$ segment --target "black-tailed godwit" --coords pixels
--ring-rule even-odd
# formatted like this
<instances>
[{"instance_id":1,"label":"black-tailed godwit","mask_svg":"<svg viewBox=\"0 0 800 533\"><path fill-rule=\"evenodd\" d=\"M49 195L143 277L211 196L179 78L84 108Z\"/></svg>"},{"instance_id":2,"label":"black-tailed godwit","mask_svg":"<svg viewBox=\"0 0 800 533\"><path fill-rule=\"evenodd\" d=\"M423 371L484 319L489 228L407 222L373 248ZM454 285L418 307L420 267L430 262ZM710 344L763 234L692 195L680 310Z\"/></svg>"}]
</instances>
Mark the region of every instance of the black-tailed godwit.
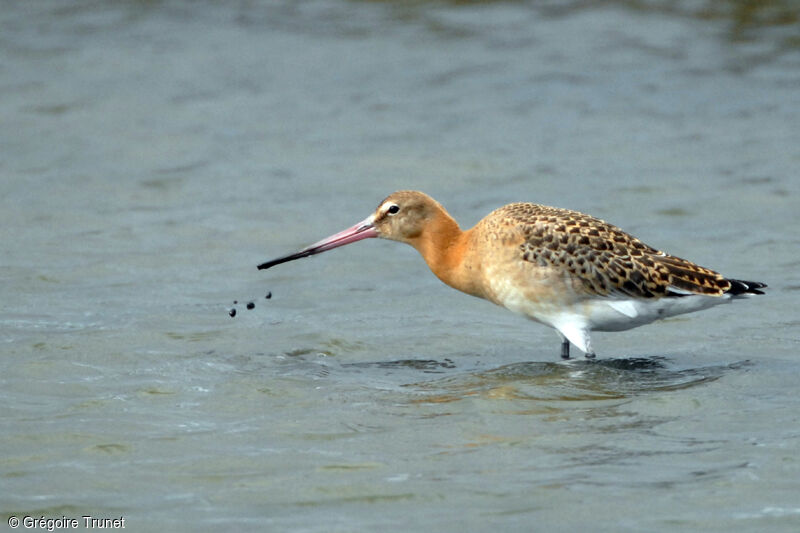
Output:
<instances>
[{"instance_id":1,"label":"black-tailed godwit","mask_svg":"<svg viewBox=\"0 0 800 533\"><path fill-rule=\"evenodd\" d=\"M456 222L436 200L419 191L398 191L386 198L371 215L361 222L299 251L261 264L259 270L365 239L377 237L408 243L419 251L432 272L443 282L460 291L485 299L557 330L562 340L561 357L568 359L570 342L592 359L595 355L590 338L590 331L622 331L660 319L707 308L741 297L763 293L764 283L729 279L716 272L653 248L616 227L592 216L574 211L529 203L513 203L495 210L470 229L463 232Z\"/></svg>"}]
</instances>

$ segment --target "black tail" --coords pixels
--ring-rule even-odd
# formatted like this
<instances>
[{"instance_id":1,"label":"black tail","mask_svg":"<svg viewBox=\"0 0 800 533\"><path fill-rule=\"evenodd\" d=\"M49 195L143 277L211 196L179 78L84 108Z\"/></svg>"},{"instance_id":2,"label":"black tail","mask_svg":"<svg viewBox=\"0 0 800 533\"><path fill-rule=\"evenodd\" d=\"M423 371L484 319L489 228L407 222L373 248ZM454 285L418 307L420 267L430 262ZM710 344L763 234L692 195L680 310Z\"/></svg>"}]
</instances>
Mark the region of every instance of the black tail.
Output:
<instances>
[{"instance_id":1,"label":"black tail","mask_svg":"<svg viewBox=\"0 0 800 533\"><path fill-rule=\"evenodd\" d=\"M767 284L759 282L728 279L731 285L729 289L725 293L735 296L745 294L752 294L761 295L765 293L759 289L767 288Z\"/></svg>"}]
</instances>

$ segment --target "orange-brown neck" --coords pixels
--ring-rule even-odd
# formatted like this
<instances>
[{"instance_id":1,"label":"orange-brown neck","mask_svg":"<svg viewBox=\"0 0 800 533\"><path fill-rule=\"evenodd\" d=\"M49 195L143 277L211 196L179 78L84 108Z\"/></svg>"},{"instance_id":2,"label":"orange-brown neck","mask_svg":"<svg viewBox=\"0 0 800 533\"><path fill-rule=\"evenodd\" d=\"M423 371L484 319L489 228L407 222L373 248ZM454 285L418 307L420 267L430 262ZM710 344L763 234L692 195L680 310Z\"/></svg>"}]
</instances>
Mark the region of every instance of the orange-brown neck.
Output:
<instances>
[{"instance_id":1,"label":"orange-brown neck","mask_svg":"<svg viewBox=\"0 0 800 533\"><path fill-rule=\"evenodd\" d=\"M479 284L479 266L473 265L471 237L472 230L462 231L455 220L448 213L442 209L426 225L422 233L408 242L421 254L432 272L442 281L448 285L463 292L480 297L484 297Z\"/></svg>"}]
</instances>

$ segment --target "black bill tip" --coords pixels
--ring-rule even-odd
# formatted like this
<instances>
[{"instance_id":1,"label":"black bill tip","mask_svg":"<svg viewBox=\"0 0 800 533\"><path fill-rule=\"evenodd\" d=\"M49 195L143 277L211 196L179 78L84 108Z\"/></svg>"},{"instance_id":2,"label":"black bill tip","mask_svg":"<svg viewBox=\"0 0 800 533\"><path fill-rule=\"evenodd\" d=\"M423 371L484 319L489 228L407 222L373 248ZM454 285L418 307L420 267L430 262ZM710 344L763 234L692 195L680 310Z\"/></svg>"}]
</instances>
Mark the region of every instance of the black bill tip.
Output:
<instances>
[{"instance_id":1,"label":"black bill tip","mask_svg":"<svg viewBox=\"0 0 800 533\"><path fill-rule=\"evenodd\" d=\"M263 263L257 266L258 270L262 270L270 268L276 265L312 255L316 253L314 250L307 250L283 256Z\"/></svg>"}]
</instances>

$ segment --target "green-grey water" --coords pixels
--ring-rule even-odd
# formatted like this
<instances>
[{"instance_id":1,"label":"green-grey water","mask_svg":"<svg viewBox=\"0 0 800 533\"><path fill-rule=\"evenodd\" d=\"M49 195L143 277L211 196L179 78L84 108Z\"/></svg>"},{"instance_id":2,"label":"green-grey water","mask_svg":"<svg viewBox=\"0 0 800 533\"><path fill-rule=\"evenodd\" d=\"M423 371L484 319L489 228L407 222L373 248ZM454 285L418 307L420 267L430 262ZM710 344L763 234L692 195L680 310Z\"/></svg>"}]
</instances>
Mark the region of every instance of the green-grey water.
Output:
<instances>
[{"instance_id":1,"label":"green-grey water","mask_svg":"<svg viewBox=\"0 0 800 533\"><path fill-rule=\"evenodd\" d=\"M126 530L214 531L226 529L277 531L797 531L800 527L800 313L796 302L800 289L800 44L797 34L800 6L795 2L348 2L335 0L211 2L6 1L0 11L0 510L4 528L12 517L125 517ZM594 334L598 360L561 362L555 332L442 285L411 247L375 239L261 272L255 266L360 221L396 189L420 189L436 197L465 228L505 202L530 201L587 211L636 234L649 244L735 277L768 282L768 295L621 333Z\"/></svg>"}]
</instances>

